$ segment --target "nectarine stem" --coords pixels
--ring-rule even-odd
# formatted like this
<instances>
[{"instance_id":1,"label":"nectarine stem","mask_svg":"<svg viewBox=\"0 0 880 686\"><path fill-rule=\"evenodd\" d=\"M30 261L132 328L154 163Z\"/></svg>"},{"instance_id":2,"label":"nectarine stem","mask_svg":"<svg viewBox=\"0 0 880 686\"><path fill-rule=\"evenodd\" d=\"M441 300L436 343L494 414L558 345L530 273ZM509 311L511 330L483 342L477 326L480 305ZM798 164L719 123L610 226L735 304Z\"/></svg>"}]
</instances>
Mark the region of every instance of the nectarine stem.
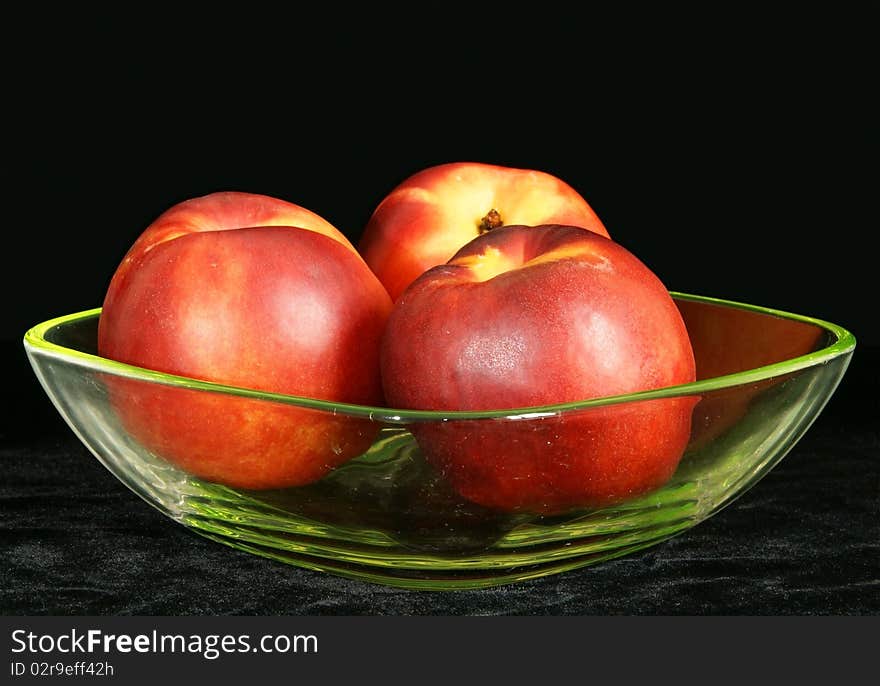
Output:
<instances>
[{"instance_id":1,"label":"nectarine stem","mask_svg":"<svg viewBox=\"0 0 880 686\"><path fill-rule=\"evenodd\" d=\"M484 234L493 229L503 226L503 221L499 212L493 208L483 217L481 219L478 226L478 231L480 235Z\"/></svg>"}]
</instances>

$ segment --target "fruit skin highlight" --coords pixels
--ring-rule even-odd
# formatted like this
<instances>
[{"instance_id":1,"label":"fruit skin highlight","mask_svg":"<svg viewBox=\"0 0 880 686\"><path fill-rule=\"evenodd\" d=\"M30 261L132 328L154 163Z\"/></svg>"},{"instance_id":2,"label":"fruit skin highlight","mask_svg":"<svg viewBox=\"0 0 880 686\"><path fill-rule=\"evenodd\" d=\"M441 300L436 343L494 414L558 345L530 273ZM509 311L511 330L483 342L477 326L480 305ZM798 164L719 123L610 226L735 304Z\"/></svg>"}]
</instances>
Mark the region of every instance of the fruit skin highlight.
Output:
<instances>
[{"instance_id":1,"label":"fruit skin highlight","mask_svg":"<svg viewBox=\"0 0 880 686\"><path fill-rule=\"evenodd\" d=\"M325 400L371 405L383 405L378 363L380 339L392 304L385 290L344 236L314 213L276 199L244 193L219 193L185 202L162 214L135 242L111 280L99 321L98 350L103 357L162 372L252 389ZM110 377L105 378L115 411L130 433L153 452L197 477L235 487L254 489L278 488L309 483L369 448L378 428L368 421L276 403ZM268 223L298 221L313 228L284 225L246 225L248 221Z\"/></svg>"},{"instance_id":2,"label":"fruit skin highlight","mask_svg":"<svg viewBox=\"0 0 880 686\"><path fill-rule=\"evenodd\" d=\"M407 178L389 193L375 209L357 246L365 260L395 300L412 281L429 268L446 263L461 247L482 233L507 225L526 225L561 224L578 226L608 237L605 226L584 198L566 182L547 172L472 162L455 162L426 168Z\"/></svg>"},{"instance_id":3,"label":"fruit skin highlight","mask_svg":"<svg viewBox=\"0 0 880 686\"><path fill-rule=\"evenodd\" d=\"M422 274L397 301L388 322L381 349L381 369L386 398L392 407L446 411L528 408L635 392L694 381L694 355L678 308L657 276L624 247L591 231L569 226L505 226L472 240L446 263ZM524 420L459 420L410 426L427 460L438 467L462 497L493 509L551 514L579 507L600 507L643 494L664 484L674 472L689 439L694 397L681 397L599 407L568 415Z\"/></svg>"}]
</instances>

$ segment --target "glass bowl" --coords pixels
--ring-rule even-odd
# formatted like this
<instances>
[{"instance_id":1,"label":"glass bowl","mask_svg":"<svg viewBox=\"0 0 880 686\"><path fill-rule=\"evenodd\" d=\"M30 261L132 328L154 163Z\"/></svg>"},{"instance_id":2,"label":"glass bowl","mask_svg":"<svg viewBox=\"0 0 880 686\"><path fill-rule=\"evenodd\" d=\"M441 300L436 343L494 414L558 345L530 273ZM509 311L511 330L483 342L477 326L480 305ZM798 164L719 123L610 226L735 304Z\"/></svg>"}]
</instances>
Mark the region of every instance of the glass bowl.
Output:
<instances>
[{"instance_id":1,"label":"glass bowl","mask_svg":"<svg viewBox=\"0 0 880 686\"><path fill-rule=\"evenodd\" d=\"M221 385L152 371L101 358L95 351L100 308L68 315L34 326L23 340L35 373L59 412L88 449L126 486L172 519L206 537L248 552L306 568L393 586L437 590L488 587L580 568L654 545L701 522L743 494L780 461L815 420L841 380L856 345L853 335L839 326L816 319L756 306L673 292L691 337L697 365L697 381L685 385L561 405L486 412L427 412L339 404ZM678 402L683 396L694 400L689 442L671 478L653 491L613 503L549 514L495 511L462 499L424 458L413 433L456 431L463 437L506 434L512 441L543 436L598 413L639 418L640 408ZM238 413L291 412L291 422L311 416L327 418L344 429L376 433L369 449L310 485L274 490L242 490L199 479L162 457L118 411L120 395L135 403L174 402L185 397L192 402L217 403L212 419L222 433L223 419Z\"/></svg>"}]
</instances>

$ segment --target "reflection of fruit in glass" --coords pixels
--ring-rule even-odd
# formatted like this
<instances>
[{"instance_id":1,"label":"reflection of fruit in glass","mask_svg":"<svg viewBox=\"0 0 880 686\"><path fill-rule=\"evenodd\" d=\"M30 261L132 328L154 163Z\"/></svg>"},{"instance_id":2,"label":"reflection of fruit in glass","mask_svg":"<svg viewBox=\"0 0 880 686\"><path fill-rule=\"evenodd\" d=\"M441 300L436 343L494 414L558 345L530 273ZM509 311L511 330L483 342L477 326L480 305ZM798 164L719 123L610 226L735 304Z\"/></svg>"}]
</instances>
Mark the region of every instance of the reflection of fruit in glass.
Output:
<instances>
[{"instance_id":1,"label":"reflection of fruit in glass","mask_svg":"<svg viewBox=\"0 0 880 686\"><path fill-rule=\"evenodd\" d=\"M536 227L514 226L497 229L470 242L447 263L423 274L404 292L392 311L382 348L382 374L387 398L394 407L441 410L481 410L534 407L653 389L694 381L694 358L679 311L661 281L631 253L613 241L581 228L551 225ZM429 425L413 424L411 428L428 460L434 463L464 497L482 505L505 510L552 512L619 501L658 487L672 475L687 443L694 398L684 397L586 410L569 416L536 421L468 420Z\"/></svg>"},{"instance_id":2,"label":"reflection of fruit in glass","mask_svg":"<svg viewBox=\"0 0 880 686\"><path fill-rule=\"evenodd\" d=\"M816 326L787 317L773 317L727 306L679 299L676 303L686 324L696 359L697 379L711 379L791 359L811 352L821 345L824 332ZM728 392L719 391L702 400L694 411L692 434L692 445L696 447L707 443L734 425L744 415L753 399L760 393L781 380L777 377L745 387L741 386Z\"/></svg>"},{"instance_id":3,"label":"reflection of fruit in glass","mask_svg":"<svg viewBox=\"0 0 880 686\"><path fill-rule=\"evenodd\" d=\"M382 404L378 367L379 340L391 306L387 293L350 244L328 236L332 231L280 226L249 226L232 230L230 222L265 220L265 196L217 194L171 210L156 221L133 246L111 282L100 318L97 349L102 356L153 370L257 390L361 404ZM376 431L368 422L242 398L141 384L137 391L122 378L108 379L115 408L128 429L152 450L196 476L241 488L271 488L308 483L368 448ZM188 230L198 219L201 223L198 231ZM146 239L161 236L157 244Z\"/></svg>"},{"instance_id":4,"label":"reflection of fruit in glass","mask_svg":"<svg viewBox=\"0 0 880 686\"><path fill-rule=\"evenodd\" d=\"M358 247L367 262L396 300L408 284L429 268L447 262L458 249L480 234L502 226L556 224L575 225L608 237L607 230L585 199L567 183L546 172L486 164L461 162L444 164L424 169L404 180L381 201L368 222Z\"/></svg>"}]
</instances>

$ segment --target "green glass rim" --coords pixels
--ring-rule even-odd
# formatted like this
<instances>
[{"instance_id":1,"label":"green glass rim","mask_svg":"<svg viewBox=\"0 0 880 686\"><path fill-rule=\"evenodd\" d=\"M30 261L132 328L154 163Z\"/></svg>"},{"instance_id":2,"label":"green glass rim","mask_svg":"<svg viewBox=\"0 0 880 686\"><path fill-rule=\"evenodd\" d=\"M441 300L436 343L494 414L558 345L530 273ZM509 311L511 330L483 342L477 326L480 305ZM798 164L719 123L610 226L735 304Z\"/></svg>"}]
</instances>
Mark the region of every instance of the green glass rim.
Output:
<instances>
[{"instance_id":1,"label":"green glass rim","mask_svg":"<svg viewBox=\"0 0 880 686\"><path fill-rule=\"evenodd\" d=\"M839 356L851 353L856 345L855 336L843 327L820 319L770 308L706 296L670 291L671 296L676 299L729 307L792 320L814 325L832 335L834 341L819 350L786 360L730 374L662 388L551 405L480 411L429 411L349 404L245 388L160 372L120 362L50 342L46 337L49 332L63 326L100 316L100 307L69 314L45 321L29 329L24 336L24 344L30 351L62 359L97 372L192 390L205 391L286 404L317 410L367 418L385 423L405 423L419 421L442 421L484 419L526 420L557 416L573 411L637 401L698 395L713 391L761 381L828 362Z\"/></svg>"}]
</instances>

